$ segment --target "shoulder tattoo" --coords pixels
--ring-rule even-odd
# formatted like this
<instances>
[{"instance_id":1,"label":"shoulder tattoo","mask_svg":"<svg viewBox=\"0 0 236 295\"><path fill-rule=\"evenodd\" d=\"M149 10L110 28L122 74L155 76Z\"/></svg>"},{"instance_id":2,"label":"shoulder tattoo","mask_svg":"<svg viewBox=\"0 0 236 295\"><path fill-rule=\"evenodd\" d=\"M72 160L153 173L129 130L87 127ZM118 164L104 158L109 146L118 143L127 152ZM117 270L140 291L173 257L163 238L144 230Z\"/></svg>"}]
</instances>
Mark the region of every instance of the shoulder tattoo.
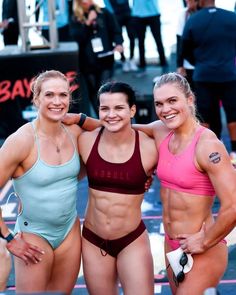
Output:
<instances>
[{"instance_id":1,"label":"shoulder tattoo","mask_svg":"<svg viewBox=\"0 0 236 295\"><path fill-rule=\"evenodd\" d=\"M210 162L214 163L215 164L219 163L221 160L221 156L218 152L214 152L209 155Z\"/></svg>"}]
</instances>

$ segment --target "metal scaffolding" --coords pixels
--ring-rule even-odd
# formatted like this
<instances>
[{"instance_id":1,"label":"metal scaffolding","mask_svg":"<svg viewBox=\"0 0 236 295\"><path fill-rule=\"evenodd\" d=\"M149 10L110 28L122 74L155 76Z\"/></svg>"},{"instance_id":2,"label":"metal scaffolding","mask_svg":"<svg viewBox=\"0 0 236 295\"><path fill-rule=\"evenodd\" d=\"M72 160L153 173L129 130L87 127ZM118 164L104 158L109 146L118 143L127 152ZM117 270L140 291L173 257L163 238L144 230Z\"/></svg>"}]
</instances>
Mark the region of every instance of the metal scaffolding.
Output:
<instances>
[{"instance_id":1,"label":"metal scaffolding","mask_svg":"<svg viewBox=\"0 0 236 295\"><path fill-rule=\"evenodd\" d=\"M26 0L17 0L18 8L19 27L22 43L22 51L27 52L33 49L30 42L29 33L29 28L35 28L36 31L40 31L40 28L44 27L48 27L49 31L49 40L47 40L41 36L44 44L39 47L42 48L47 48L54 49L58 47L58 35L56 21L56 13L55 0L40 0L35 7L34 11L30 13L28 12ZM39 10L44 1L48 1L48 21L44 22L36 21L36 14Z\"/></svg>"}]
</instances>

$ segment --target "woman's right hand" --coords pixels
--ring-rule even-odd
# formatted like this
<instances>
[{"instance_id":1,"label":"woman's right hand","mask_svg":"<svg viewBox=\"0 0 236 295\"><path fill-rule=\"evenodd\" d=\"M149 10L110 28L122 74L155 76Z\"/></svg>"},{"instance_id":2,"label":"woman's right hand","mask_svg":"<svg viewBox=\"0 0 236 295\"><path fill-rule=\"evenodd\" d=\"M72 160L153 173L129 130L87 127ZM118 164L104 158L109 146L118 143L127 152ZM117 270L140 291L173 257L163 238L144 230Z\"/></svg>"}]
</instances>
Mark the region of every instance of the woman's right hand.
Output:
<instances>
[{"instance_id":1,"label":"woman's right hand","mask_svg":"<svg viewBox=\"0 0 236 295\"><path fill-rule=\"evenodd\" d=\"M97 12L93 9L92 11L91 9L88 15L87 20L85 22L87 26L91 26L91 25L96 23L97 16Z\"/></svg>"},{"instance_id":2,"label":"woman's right hand","mask_svg":"<svg viewBox=\"0 0 236 295\"><path fill-rule=\"evenodd\" d=\"M27 265L31 263L35 264L39 263L42 259L42 256L45 252L38 247L27 242L23 239L23 235L22 233L18 233L13 240L10 241L6 246L9 252L15 256L23 260L25 263Z\"/></svg>"},{"instance_id":3,"label":"woman's right hand","mask_svg":"<svg viewBox=\"0 0 236 295\"><path fill-rule=\"evenodd\" d=\"M181 247L183 251L189 254L200 254L206 251L207 250L204 246L204 242L206 227L205 222L204 222L201 227L200 231L194 234L181 234L177 235L177 240L178 238Z\"/></svg>"}]
</instances>

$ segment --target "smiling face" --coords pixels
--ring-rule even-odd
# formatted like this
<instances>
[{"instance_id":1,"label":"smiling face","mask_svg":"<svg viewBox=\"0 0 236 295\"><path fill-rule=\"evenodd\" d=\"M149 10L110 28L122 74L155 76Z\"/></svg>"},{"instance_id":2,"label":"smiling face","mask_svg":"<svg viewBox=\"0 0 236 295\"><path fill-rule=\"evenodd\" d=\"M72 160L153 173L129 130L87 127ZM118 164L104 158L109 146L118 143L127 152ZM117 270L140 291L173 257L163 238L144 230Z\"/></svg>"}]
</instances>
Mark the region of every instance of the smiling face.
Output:
<instances>
[{"instance_id":1,"label":"smiling face","mask_svg":"<svg viewBox=\"0 0 236 295\"><path fill-rule=\"evenodd\" d=\"M135 105L134 105L130 107L128 103L127 95L123 93L119 92L111 93L107 92L103 92L99 97L99 103L100 101L99 109L99 117L102 122L103 126L108 130L112 132L117 132L131 124L131 118L133 118L135 114L136 109Z\"/></svg>"},{"instance_id":2,"label":"smiling face","mask_svg":"<svg viewBox=\"0 0 236 295\"><path fill-rule=\"evenodd\" d=\"M154 89L154 101L156 113L159 118L168 128L173 129L179 128L181 126L189 119L193 118L192 110L194 106L194 100L192 96L186 96L175 83L167 83Z\"/></svg>"},{"instance_id":3,"label":"smiling face","mask_svg":"<svg viewBox=\"0 0 236 295\"><path fill-rule=\"evenodd\" d=\"M64 115L68 112L70 100L69 84L66 80L59 78L48 78L42 82L40 91L38 96L34 100L35 105L38 109L39 115L51 120L56 121L61 120Z\"/></svg>"}]
</instances>

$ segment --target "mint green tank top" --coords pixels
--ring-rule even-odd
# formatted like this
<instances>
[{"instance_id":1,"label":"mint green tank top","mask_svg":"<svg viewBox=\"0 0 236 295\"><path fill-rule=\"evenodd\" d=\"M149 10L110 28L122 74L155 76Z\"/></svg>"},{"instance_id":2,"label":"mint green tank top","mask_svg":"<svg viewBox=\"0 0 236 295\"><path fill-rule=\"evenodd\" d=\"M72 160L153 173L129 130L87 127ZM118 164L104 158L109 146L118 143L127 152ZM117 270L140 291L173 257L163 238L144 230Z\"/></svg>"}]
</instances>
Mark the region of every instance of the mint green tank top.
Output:
<instances>
[{"instance_id":1,"label":"mint green tank top","mask_svg":"<svg viewBox=\"0 0 236 295\"><path fill-rule=\"evenodd\" d=\"M15 228L15 232L26 232L35 234L44 238L54 249L58 247L65 238L71 229L77 217L76 203L77 195L77 189L78 181L77 177L80 170L80 161L76 146L71 135L64 125L62 125L72 141L74 146L74 153L71 159L67 162L61 165L50 165L41 160L40 155L40 149L39 142L35 128L35 121L31 123L34 130L35 138L38 151L38 157L34 165L24 174L17 178L13 179L13 184L15 192L21 201L22 209L17 218Z\"/></svg>"}]
</instances>

